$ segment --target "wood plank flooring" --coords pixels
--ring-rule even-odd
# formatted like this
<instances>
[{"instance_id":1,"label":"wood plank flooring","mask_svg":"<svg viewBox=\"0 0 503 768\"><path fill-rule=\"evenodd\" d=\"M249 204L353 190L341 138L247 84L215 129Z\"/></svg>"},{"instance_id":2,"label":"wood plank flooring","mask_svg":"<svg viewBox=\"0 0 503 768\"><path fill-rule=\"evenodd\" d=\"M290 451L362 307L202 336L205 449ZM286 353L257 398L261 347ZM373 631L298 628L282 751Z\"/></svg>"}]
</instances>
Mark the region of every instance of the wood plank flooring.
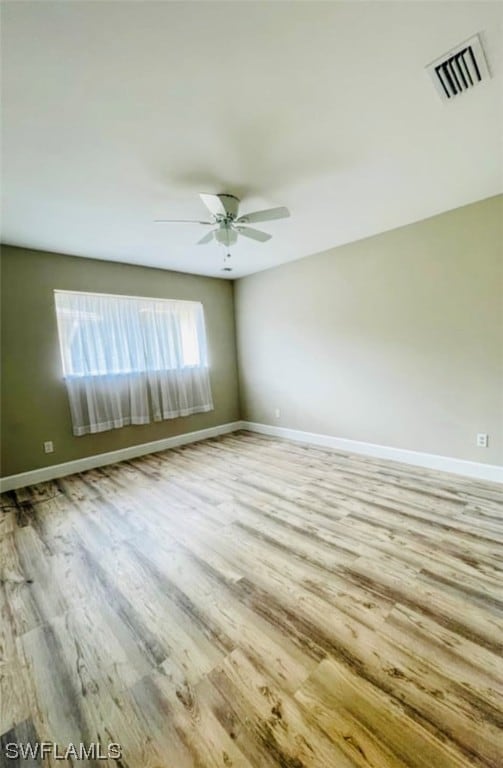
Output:
<instances>
[{"instance_id":1,"label":"wood plank flooring","mask_svg":"<svg viewBox=\"0 0 503 768\"><path fill-rule=\"evenodd\" d=\"M111 765L128 768L493 768L503 765L503 693L502 488L496 485L244 433L240 433L99 469L3 495L0 517L0 732L3 744L23 740L56 742L63 749L70 743L120 743L123 753L119 760L75 762L53 758L16 765ZM14 765L0 752L0 765Z\"/></svg>"}]
</instances>

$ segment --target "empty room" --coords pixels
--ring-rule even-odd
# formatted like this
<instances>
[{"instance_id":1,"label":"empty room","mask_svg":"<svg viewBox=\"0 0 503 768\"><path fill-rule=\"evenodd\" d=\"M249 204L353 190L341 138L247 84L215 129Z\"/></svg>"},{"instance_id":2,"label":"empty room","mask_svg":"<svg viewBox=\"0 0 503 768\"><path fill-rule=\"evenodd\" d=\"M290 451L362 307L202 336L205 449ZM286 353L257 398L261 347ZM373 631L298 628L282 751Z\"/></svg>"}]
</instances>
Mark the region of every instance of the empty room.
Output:
<instances>
[{"instance_id":1,"label":"empty room","mask_svg":"<svg viewBox=\"0 0 503 768\"><path fill-rule=\"evenodd\" d=\"M503 751L503 3L441 1L194 0L1 0L2 113L0 592L0 766L156 768L502 768Z\"/></svg>"}]
</instances>

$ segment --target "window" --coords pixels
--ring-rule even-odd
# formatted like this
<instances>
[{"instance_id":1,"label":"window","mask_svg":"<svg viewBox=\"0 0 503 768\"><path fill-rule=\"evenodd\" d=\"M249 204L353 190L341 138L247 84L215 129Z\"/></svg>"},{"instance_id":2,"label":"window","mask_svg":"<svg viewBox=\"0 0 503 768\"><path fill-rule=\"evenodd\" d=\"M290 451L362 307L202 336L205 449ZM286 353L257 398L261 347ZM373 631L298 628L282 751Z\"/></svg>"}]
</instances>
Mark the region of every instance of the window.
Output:
<instances>
[{"instance_id":1,"label":"window","mask_svg":"<svg viewBox=\"0 0 503 768\"><path fill-rule=\"evenodd\" d=\"M55 299L63 372L69 396L74 432L77 436L131 424L141 424L213 409L210 387L203 305L195 302L64 291L57 290Z\"/></svg>"}]
</instances>

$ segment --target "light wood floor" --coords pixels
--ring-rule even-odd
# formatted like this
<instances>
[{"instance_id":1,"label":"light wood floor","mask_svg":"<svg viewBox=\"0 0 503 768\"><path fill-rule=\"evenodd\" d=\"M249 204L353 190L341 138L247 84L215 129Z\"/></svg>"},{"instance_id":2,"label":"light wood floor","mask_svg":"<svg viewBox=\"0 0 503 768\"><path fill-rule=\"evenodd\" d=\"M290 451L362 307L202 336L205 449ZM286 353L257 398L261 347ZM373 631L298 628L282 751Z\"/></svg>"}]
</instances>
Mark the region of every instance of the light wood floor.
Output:
<instances>
[{"instance_id":1,"label":"light wood floor","mask_svg":"<svg viewBox=\"0 0 503 768\"><path fill-rule=\"evenodd\" d=\"M0 513L1 612L0 647L0 729L4 742L29 738L67 743L118 742L122 747L121 768L370 768L449 768L502 766L502 494L499 486L242 433L80 474L2 497L3 505L49 497L53 500ZM67 762L47 760L44 765L65 766Z\"/></svg>"}]
</instances>

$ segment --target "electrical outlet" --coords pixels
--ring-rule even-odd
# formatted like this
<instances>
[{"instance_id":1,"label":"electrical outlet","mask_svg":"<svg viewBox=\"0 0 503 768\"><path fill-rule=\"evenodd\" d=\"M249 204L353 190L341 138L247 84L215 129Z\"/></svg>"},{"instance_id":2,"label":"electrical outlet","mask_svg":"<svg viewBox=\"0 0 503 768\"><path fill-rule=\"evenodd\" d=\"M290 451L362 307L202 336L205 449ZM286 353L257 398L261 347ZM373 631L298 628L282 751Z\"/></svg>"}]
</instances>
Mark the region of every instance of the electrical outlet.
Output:
<instances>
[{"instance_id":1,"label":"electrical outlet","mask_svg":"<svg viewBox=\"0 0 503 768\"><path fill-rule=\"evenodd\" d=\"M280 409L278 408L277 407L274 411L274 415L276 419L279 419L280 417Z\"/></svg>"},{"instance_id":2,"label":"electrical outlet","mask_svg":"<svg viewBox=\"0 0 503 768\"><path fill-rule=\"evenodd\" d=\"M54 452L54 446L52 441L47 441L45 442L44 443L44 452L47 454Z\"/></svg>"},{"instance_id":3,"label":"electrical outlet","mask_svg":"<svg viewBox=\"0 0 503 768\"><path fill-rule=\"evenodd\" d=\"M477 447L487 448L488 446L488 434L484 433L478 433L477 436Z\"/></svg>"}]
</instances>

